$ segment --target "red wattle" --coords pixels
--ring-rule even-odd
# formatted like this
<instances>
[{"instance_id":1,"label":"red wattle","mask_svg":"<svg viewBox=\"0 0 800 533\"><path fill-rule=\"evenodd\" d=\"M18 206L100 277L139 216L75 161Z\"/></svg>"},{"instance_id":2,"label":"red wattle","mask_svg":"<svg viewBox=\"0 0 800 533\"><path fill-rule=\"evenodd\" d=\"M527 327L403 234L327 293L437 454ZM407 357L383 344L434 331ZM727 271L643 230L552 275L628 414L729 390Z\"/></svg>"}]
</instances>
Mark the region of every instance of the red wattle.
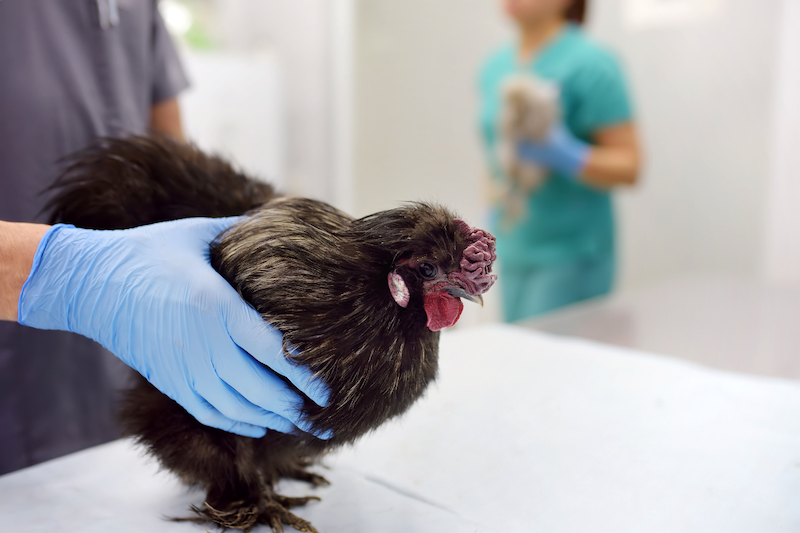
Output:
<instances>
[{"instance_id":1,"label":"red wattle","mask_svg":"<svg viewBox=\"0 0 800 533\"><path fill-rule=\"evenodd\" d=\"M463 310L463 304L459 298L453 296L446 292L440 292L438 291L429 293L424 296L424 307L427 317L427 327L432 331L437 331L455 325L460 317Z\"/></svg>"}]
</instances>

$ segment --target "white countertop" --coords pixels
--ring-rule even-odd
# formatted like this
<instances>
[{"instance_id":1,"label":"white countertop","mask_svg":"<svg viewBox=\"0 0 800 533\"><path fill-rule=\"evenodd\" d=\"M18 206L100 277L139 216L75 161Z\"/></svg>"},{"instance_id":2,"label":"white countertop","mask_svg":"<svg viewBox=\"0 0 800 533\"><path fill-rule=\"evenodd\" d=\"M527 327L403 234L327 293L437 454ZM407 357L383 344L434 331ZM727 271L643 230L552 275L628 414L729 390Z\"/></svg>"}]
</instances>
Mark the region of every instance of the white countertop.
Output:
<instances>
[{"instance_id":1,"label":"white countertop","mask_svg":"<svg viewBox=\"0 0 800 533\"><path fill-rule=\"evenodd\" d=\"M171 475L161 470L128 440L119 440L0 477L0 531L19 533L135 533L150 532L201 533L218 530L211 526L167 521L164 517L187 517L192 515L188 506L202 504L205 492L183 486ZM335 531L404 533L409 531L470 533L485 531L451 513L388 489L344 468L331 471L321 468L319 472L325 475L335 488L311 489L299 482L285 482L280 485L281 494L294 496L317 495L324 499L320 502L313 502L294 512L311 521L322 533ZM270 528L260 527L253 530L268 533Z\"/></svg>"},{"instance_id":2,"label":"white countertop","mask_svg":"<svg viewBox=\"0 0 800 533\"><path fill-rule=\"evenodd\" d=\"M436 386L401 420L388 424L350 449L328 458L321 472L334 483L329 487L312 490L294 482L280 487L287 494L317 494L324 500L295 511L316 525L321 532L465 532L627 533L760 533L800 531L800 383L726 373L658 356L581 341L562 339L511 326L492 326L443 335L441 376ZM189 503L201 503L202 494L182 487L122 440L0 477L0 532L205 532L203 526L162 521L161 516L184 516Z\"/></svg>"},{"instance_id":3,"label":"white countertop","mask_svg":"<svg viewBox=\"0 0 800 533\"><path fill-rule=\"evenodd\" d=\"M800 288L780 287L742 278L699 277L667 281L647 288L577 304L523 323L526 327L553 334L575 337L681 358L719 369L766 376L800 379Z\"/></svg>"}]
</instances>

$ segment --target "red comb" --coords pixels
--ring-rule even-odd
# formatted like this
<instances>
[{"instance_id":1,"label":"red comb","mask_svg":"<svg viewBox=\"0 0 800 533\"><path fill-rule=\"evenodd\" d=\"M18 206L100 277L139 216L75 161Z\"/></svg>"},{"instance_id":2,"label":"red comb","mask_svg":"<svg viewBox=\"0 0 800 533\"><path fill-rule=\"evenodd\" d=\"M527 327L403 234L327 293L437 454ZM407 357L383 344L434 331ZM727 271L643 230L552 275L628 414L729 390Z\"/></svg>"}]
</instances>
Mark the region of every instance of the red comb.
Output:
<instances>
[{"instance_id":1,"label":"red comb","mask_svg":"<svg viewBox=\"0 0 800 533\"><path fill-rule=\"evenodd\" d=\"M497 279L496 275L491 274L492 265L496 258L496 241L494 236L484 230L473 228L461 219L455 219L454 221L458 229L462 234L467 242L467 246L463 253L461 263L460 261L461 271L450 275L462 282L465 288L470 294L479 295L488 291Z\"/></svg>"}]
</instances>

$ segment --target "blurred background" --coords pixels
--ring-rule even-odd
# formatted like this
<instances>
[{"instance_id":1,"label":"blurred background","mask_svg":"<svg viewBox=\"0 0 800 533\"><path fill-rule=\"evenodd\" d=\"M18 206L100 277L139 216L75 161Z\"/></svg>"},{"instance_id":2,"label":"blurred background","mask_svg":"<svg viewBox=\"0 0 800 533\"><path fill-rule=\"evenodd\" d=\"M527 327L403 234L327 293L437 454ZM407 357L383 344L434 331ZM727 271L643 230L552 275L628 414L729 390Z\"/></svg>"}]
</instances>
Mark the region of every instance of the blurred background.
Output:
<instances>
[{"instance_id":1,"label":"blurred background","mask_svg":"<svg viewBox=\"0 0 800 533\"><path fill-rule=\"evenodd\" d=\"M413 200L435 200L447 205L477 226L484 218L479 180L485 171L478 135L477 70L495 48L513 39L511 27L494 0L162 0L161 12L178 41L193 85L182 100L187 135L203 147L229 156L246 168L291 192L329 201L357 216ZM587 32L616 51L626 69L647 160L638 186L616 193L620 259L617 294L630 294L677 280L708 278L744 280L751 285L788 288L800 285L800 149L800 2L789 0L606 0L590 3ZM484 312L471 311L464 324L499 319L498 305L491 297Z\"/></svg>"}]
</instances>

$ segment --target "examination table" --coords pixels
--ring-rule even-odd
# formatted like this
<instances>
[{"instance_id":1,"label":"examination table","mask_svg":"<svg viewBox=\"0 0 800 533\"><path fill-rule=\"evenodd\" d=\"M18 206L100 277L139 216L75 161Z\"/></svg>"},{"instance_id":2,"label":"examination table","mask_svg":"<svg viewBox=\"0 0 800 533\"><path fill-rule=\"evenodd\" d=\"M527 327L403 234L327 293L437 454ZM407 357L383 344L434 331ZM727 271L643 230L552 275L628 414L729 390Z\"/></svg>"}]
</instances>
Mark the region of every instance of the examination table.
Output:
<instances>
[{"instance_id":1,"label":"examination table","mask_svg":"<svg viewBox=\"0 0 800 533\"><path fill-rule=\"evenodd\" d=\"M564 339L517 327L497 325L442 334L440 379L403 419L388 424L350 448L328 457L318 471L332 482L331 486L313 490L300 482L281 483L278 490L289 495L315 494L323 498L295 511L324 533L477 532L607 533L763 533L800 531L800 383L773 378L745 376L706 368L678 360L585 341ZM182 486L124 439L0 477L0 532L212 532L212 527L166 521L163 517L187 515L189 504L201 504L203 493Z\"/></svg>"}]
</instances>

